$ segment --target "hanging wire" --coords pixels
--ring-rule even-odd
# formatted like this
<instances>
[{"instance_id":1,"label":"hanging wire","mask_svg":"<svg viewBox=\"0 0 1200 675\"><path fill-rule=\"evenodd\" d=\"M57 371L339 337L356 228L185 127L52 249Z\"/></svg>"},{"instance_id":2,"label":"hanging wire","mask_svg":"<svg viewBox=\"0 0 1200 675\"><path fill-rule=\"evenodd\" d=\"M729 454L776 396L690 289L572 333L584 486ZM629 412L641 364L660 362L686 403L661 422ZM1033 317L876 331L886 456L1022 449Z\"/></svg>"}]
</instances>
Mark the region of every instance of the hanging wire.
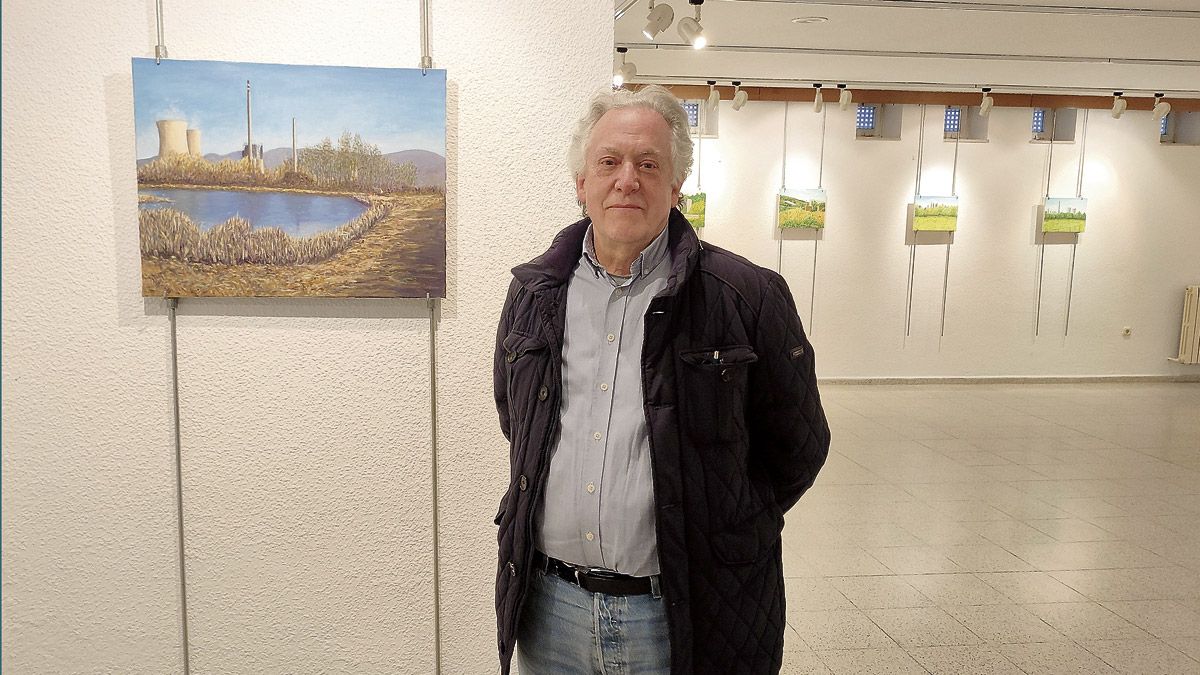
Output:
<instances>
[{"instance_id":1,"label":"hanging wire","mask_svg":"<svg viewBox=\"0 0 1200 675\"><path fill-rule=\"evenodd\" d=\"M432 58L430 52L429 37L428 0L421 0L420 5L420 13L421 35L422 54L419 67L420 67L424 76L433 66Z\"/></svg>"},{"instance_id":2,"label":"hanging wire","mask_svg":"<svg viewBox=\"0 0 1200 675\"><path fill-rule=\"evenodd\" d=\"M822 108L822 115L821 138L819 153L818 182L818 189L823 189L823 165L825 144L826 128L826 122L828 111L826 108Z\"/></svg>"},{"instance_id":3,"label":"hanging wire","mask_svg":"<svg viewBox=\"0 0 1200 675\"><path fill-rule=\"evenodd\" d=\"M178 556L182 644L183 648L183 670L185 675L190 675L190 640L188 615L183 500L181 431L180 416L178 360L177 329L177 316L178 298L170 298L168 303L170 332L172 387L172 408L174 427L174 457L176 485L177 525L177 548Z\"/></svg>"},{"instance_id":4,"label":"hanging wire","mask_svg":"<svg viewBox=\"0 0 1200 675\"><path fill-rule=\"evenodd\" d=\"M168 54L164 39L163 12L163 4L162 0L156 0L156 19L157 41L155 49L155 57L156 65L160 65L162 59L168 58Z\"/></svg>"},{"instance_id":5,"label":"hanging wire","mask_svg":"<svg viewBox=\"0 0 1200 675\"><path fill-rule=\"evenodd\" d=\"M1081 133L1081 138L1079 160L1077 176L1076 197L1081 199L1082 195L1082 184L1084 168L1084 161L1086 149L1087 128L1088 118L1088 110L1084 109L1083 113L1084 117Z\"/></svg>"},{"instance_id":6,"label":"hanging wire","mask_svg":"<svg viewBox=\"0 0 1200 675\"><path fill-rule=\"evenodd\" d=\"M781 184L780 192L786 192L787 144L787 129L789 102L784 100L785 105L783 119L783 128ZM782 267L783 239L782 228L779 232L777 258L777 267L776 272L783 274ZM778 205L776 217L778 220Z\"/></svg>"},{"instance_id":7,"label":"hanging wire","mask_svg":"<svg viewBox=\"0 0 1200 675\"><path fill-rule=\"evenodd\" d=\"M959 144L962 132L961 113L960 111L960 117L959 128L955 135L954 151L952 169L952 180L951 195L957 197L956 178L957 180L957 166L959 154Z\"/></svg>"},{"instance_id":8,"label":"hanging wire","mask_svg":"<svg viewBox=\"0 0 1200 675\"><path fill-rule=\"evenodd\" d=\"M437 337L438 301L428 293L426 298L430 321L430 401L431 433L432 516L433 560L433 610L432 625L434 636L434 674L440 675L441 671L440 591L440 570L438 480L438 467L437 352Z\"/></svg>"}]
</instances>

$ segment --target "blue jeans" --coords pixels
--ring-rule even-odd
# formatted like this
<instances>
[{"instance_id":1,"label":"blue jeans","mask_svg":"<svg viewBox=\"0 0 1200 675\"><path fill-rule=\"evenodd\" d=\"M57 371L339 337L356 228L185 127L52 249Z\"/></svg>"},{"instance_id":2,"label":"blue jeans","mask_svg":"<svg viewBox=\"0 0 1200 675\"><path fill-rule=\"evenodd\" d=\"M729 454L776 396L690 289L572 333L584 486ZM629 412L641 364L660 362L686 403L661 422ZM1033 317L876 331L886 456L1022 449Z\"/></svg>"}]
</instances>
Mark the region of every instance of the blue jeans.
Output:
<instances>
[{"instance_id":1,"label":"blue jeans","mask_svg":"<svg viewBox=\"0 0 1200 675\"><path fill-rule=\"evenodd\" d=\"M617 596L589 592L556 576L533 571L518 632L518 663L520 675L667 675L670 670L670 655L665 600L648 595Z\"/></svg>"}]
</instances>

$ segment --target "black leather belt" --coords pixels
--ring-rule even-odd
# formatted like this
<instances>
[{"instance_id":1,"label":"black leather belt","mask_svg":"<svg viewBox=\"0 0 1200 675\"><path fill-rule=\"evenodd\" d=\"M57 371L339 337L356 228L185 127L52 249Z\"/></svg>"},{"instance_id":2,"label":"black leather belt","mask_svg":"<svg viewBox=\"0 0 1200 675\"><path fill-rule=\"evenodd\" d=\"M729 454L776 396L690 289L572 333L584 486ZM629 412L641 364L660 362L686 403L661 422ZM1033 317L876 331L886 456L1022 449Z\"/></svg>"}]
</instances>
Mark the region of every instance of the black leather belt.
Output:
<instances>
[{"instance_id":1,"label":"black leather belt","mask_svg":"<svg viewBox=\"0 0 1200 675\"><path fill-rule=\"evenodd\" d=\"M575 565L547 556L540 551L534 551L534 568L559 577L590 592L611 595L642 595L651 594L654 588L653 577L635 577L621 574L608 570Z\"/></svg>"}]
</instances>

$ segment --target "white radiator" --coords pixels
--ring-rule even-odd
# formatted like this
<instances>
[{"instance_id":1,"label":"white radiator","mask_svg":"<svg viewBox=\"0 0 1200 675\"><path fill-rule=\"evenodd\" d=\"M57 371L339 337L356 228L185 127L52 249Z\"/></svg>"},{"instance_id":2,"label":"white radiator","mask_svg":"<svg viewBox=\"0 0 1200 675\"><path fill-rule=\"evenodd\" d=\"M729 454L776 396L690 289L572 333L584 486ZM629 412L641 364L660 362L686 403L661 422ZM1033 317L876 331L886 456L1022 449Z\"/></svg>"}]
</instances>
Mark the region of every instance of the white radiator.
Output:
<instances>
[{"instance_id":1,"label":"white radiator","mask_svg":"<svg viewBox=\"0 0 1200 675\"><path fill-rule=\"evenodd\" d=\"M1200 286L1190 286L1186 288L1181 329L1178 362L1184 364L1200 364Z\"/></svg>"}]
</instances>

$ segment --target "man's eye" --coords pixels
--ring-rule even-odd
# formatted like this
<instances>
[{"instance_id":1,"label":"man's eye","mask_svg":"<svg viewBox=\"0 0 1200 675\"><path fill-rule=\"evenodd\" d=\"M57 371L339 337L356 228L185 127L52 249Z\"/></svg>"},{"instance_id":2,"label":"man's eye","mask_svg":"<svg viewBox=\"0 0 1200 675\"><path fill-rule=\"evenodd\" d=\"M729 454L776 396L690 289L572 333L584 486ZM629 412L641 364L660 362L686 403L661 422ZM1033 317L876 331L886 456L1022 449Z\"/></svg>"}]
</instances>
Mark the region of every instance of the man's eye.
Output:
<instances>
[{"instance_id":1,"label":"man's eye","mask_svg":"<svg viewBox=\"0 0 1200 675\"><path fill-rule=\"evenodd\" d=\"M611 159L601 159L599 163L603 166L613 166L615 165L615 161Z\"/></svg>"},{"instance_id":2,"label":"man's eye","mask_svg":"<svg viewBox=\"0 0 1200 675\"><path fill-rule=\"evenodd\" d=\"M657 168L657 165L651 162L643 162L641 167L646 170L653 170Z\"/></svg>"}]
</instances>

